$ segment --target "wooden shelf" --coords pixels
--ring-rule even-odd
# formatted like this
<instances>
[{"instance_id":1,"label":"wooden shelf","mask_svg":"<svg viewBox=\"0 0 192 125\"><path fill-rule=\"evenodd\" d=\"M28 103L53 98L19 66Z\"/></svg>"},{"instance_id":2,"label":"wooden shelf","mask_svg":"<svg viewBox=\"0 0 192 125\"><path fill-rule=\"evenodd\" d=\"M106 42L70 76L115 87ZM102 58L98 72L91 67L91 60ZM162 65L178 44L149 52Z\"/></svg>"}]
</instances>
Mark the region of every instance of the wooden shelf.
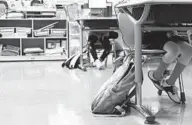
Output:
<instances>
[{"instance_id":1,"label":"wooden shelf","mask_svg":"<svg viewBox=\"0 0 192 125\"><path fill-rule=\"evenodd\" d=\"M5 38L1 37L0 40L0 44L5 44L19 47L20 49L20 55L18 56L0 56L0 62L19 61L47 61L60 60L64 60L67 58L66 55L45 55L47 40L61 40L61 47L64 46L65 46L67 52L68 50L68 23L66 19L50 18L28 18L26 19L0 19L0 27L27 27L32 29L30 36L31 37L19 37L21 36L15 37L7 37ZM56 28L59 28L65 30L66 34L65 33L66 36L49 36L35 37L34 34L34 30L40 28L45 27L45 26L50 24L53 22L57 22L58 20L58 24L55 25ZM30 56L24 55L23 50L26 48L30 48L32 47L37 47L41 48L44 52L44 54L43 55L35 56Z\"/></svg>"},{"instance_id":2,"label":"wooden shelf","mask_svg":"<svg viewBox=\"0 0 192 125\"><path fill-rule=\"evenodd\" d=\"M24 61L54 61L58 60L59 61L63 61L67 59L66 56L60 55L62 56L0 56L0 62L9 62Z\"/></svg>"}]
</instances>

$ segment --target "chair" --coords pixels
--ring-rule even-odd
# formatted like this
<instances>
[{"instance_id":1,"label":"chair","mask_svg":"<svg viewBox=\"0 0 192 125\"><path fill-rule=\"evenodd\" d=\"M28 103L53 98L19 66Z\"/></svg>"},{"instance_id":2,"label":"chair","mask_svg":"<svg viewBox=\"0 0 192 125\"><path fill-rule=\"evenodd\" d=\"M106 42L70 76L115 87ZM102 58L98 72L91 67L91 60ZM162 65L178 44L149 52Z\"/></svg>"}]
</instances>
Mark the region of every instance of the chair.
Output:
<instances>
[{"instance_id":1,"label":"chair","mask_svg":"<svg viewBox=\"0 0 192 125\"><path fill-rule=\"evenodd\" d=\"M110 42L112 46L111 52L112 54L112 62L114 68L115 61L117 57L116 45L115 44L116 41L114 39L110 39ZM105 61L105 67L107 67L108 57L107 57Z\"/></svg>"},{"instance_id":2,"label":"chair","mask_svg":"<svg viewBox=\"0 0 192 125\"><path fill-rule=\"evenodd\" d=\"M192 34L192 30L188 30L187 32L187 36L190 44L192 45L192 38L191 40Z\"/></svg>"},{"instance_id":3,"label":"chair","mask_svg":"<svg viewBox=\"0 0 192 125\"><path fill-rule=\"evenodd\" d=\"M6 19L6 15L8 11L8 3L4 0L0 0L0 17L5 16Z\"/></svg>"},{"instance_id":4,"label":"chair","mask_svg":"<svg viewBox=\"0 0 192 125\"><path fill-rule=\"evenodd\" d=\"M80 33L79 26L76 20L79 17L80 13L79 6L81 6L77 3L71 2L65 5L64 6L64 10L66 14L68 22L68 31L69 29L68 36L69 40L76 39L74 40L79 40ZM69 47L68 52L68 57L72 55L71 51L69 49L73 48L72 47L69 41L68 49ZM79 51L79 48L78 49Z\"/></svg>"},{"instance_id":5,"label":"chair","mask_svg":"<svg viewBox=\"0 0 192 125\"><path fill-rule=\"evenodd\" d=\"M127 16L129 16L125 13L119 13L118 16L118 18L120 30L122 34L124 43L125 43L126 46L127 44L126 52L129 52L127 53L134 51L134 26L130 20L128 20ZM142 54L144 55L148 55L148 58L150 54L151 55L155 55L153 54L160 55L161 55L165 53L165 51L164 50L154 49L142 49ZM149 57L152 58L153 56ZM130 27L125 27L128 26Z\"/></svg>"}]
</instances>

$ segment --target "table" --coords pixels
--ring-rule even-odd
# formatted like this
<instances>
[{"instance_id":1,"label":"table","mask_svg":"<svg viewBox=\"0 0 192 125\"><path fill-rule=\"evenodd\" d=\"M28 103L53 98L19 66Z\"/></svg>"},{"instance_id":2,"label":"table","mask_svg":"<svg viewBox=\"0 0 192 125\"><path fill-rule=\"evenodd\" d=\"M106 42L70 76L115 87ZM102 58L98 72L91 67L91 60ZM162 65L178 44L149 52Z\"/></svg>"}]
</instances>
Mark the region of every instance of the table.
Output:
<instances>
[{"instance_id":1,"label":"table","mask_svg":"<svg viewBox=\"0 0 192 125\"><path fill-rule=\"evenodd\" d=\"M23 12L25 13L27 17L33 17L31 18L36 17L42 17L40 18L45 17L55 17L56 15L56 8L48 8L47 6L47 8L43 6L27 6L29 7L17 8L14 10L17 12Z\"/></svg>"},{"instance_id":2,"label":"table","mask_svg":"<svg viewBox=\"0 0 192 125\"><path fill-rule=\"evenodd\" d=\"M142 41L142 31L144 30L157 31L161 31L186 30L192 29L192 27L191 26L187 26L181 25L180 26L172 25L170 27L171 21L168 19L167 25L154 25L153 23L149 24L145 24L149 19L151 12L154 12L154 6L157 5L159 6L157 7L169 5L176 6L180 6L185 7L183 6L189 7L190 4L192 7L192 1L190 0L140 0L128 0L130 1L126 1L119 3L116 7L116 8L120 9L129 16L127 16L134 26L134 38L135 58L135 72L136 92L136 103L131 105L134 109L140 113L145 117L147 123L154 123L155 121L155 116L153 116L151 112L146 109L142 104L142 54L142 47L141 49ZM185 19L184 20L181 16L185 15L187 12L187 10L185 14L179 13L172 11L173 12L168 12L172 14L172 15L177 14L177 16L176 16L178 20L172 20L174 21L173 23L177 22L180 23L188 23L192 21L192 19L190 18L185 17ZM135 19L128 8L135 8L140 6L143 6L143 11L138 19ZM161 12L165 12L166 13L164 9L159 8L157 9L161 9ZM181 9L184 11L187 9L183 8ZM190 14L191 18L192 14ZM163 18L166 19L166 17Z\"/></svg>"},{"instance_id":3,"label":"table","mask_svg":"<svg viewBox=\"0 0 192 125\"><path fill-rule=\"evenodd\" d=\"M99 31L97 32L104 31L114 31L119 29L118 27L117 18L114 16L110 17L106 17L90 16L84 16L82 17L77 19L77 21L80 27L80 38L81 48L80 65L80 69L85 70L85 67L83 65L83 45L84 47L83 42L83 32L86 31Z\"/></svg>"}]
</instances>

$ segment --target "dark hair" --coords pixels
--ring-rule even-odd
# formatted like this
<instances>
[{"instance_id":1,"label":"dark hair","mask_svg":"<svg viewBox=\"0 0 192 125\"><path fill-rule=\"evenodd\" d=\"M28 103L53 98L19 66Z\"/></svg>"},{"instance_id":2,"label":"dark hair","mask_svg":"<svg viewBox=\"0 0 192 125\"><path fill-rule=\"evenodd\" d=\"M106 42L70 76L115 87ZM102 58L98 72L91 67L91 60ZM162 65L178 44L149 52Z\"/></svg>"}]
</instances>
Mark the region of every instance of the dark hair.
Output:
<instances>
[{"instance_id":1,"label":"dark hair","mask_svg":"<svg viewBox=\"0 0 192 125\"><path fill-rule=\"evenodd\" d=\"M119 35L118 34L117 32L111 31L109 33L109 38L113 39L117 39Z\"/></svg>"}]
</instances>

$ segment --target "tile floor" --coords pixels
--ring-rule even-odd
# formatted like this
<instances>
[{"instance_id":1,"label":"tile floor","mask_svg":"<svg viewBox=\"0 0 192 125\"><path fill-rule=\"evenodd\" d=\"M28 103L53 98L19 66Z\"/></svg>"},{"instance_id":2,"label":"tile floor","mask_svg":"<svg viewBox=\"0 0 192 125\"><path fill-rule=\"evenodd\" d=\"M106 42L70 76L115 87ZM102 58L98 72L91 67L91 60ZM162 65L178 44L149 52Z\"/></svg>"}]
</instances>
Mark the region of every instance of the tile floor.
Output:
<instances>
[{"instance_id":1,"label":"tile floor","mask_svg":"<svg viewBox=\"0 0 192 125\"><path fill-rule=\"evenodd\" d=\"M18 62L16 63L0 63L0 125L143 125L144 121L133 109L129 116L119 118L109 117L95 117L90 110L90 106L93 98L101 86L110 76L112 72L112 66L109 64L107 69L103 71L99 71L93 68L88 69L87 73L79 70L69 70L65 68L61 68L61 62ZM157 63L151 63L144 66L144 74L143 99L143 104L152 110L152 112L156 114L156 120L159 125L191 125L192 119L192 86L191 82L192 70L192 65L187 68L184 72L184 77L185 89L187 101L185 106L177 105L170 101L164 93L160 98L157 94L157 90L156 89L149 80L147 76L147 71L155 67Z\"/></svg>"}]
</instances>

